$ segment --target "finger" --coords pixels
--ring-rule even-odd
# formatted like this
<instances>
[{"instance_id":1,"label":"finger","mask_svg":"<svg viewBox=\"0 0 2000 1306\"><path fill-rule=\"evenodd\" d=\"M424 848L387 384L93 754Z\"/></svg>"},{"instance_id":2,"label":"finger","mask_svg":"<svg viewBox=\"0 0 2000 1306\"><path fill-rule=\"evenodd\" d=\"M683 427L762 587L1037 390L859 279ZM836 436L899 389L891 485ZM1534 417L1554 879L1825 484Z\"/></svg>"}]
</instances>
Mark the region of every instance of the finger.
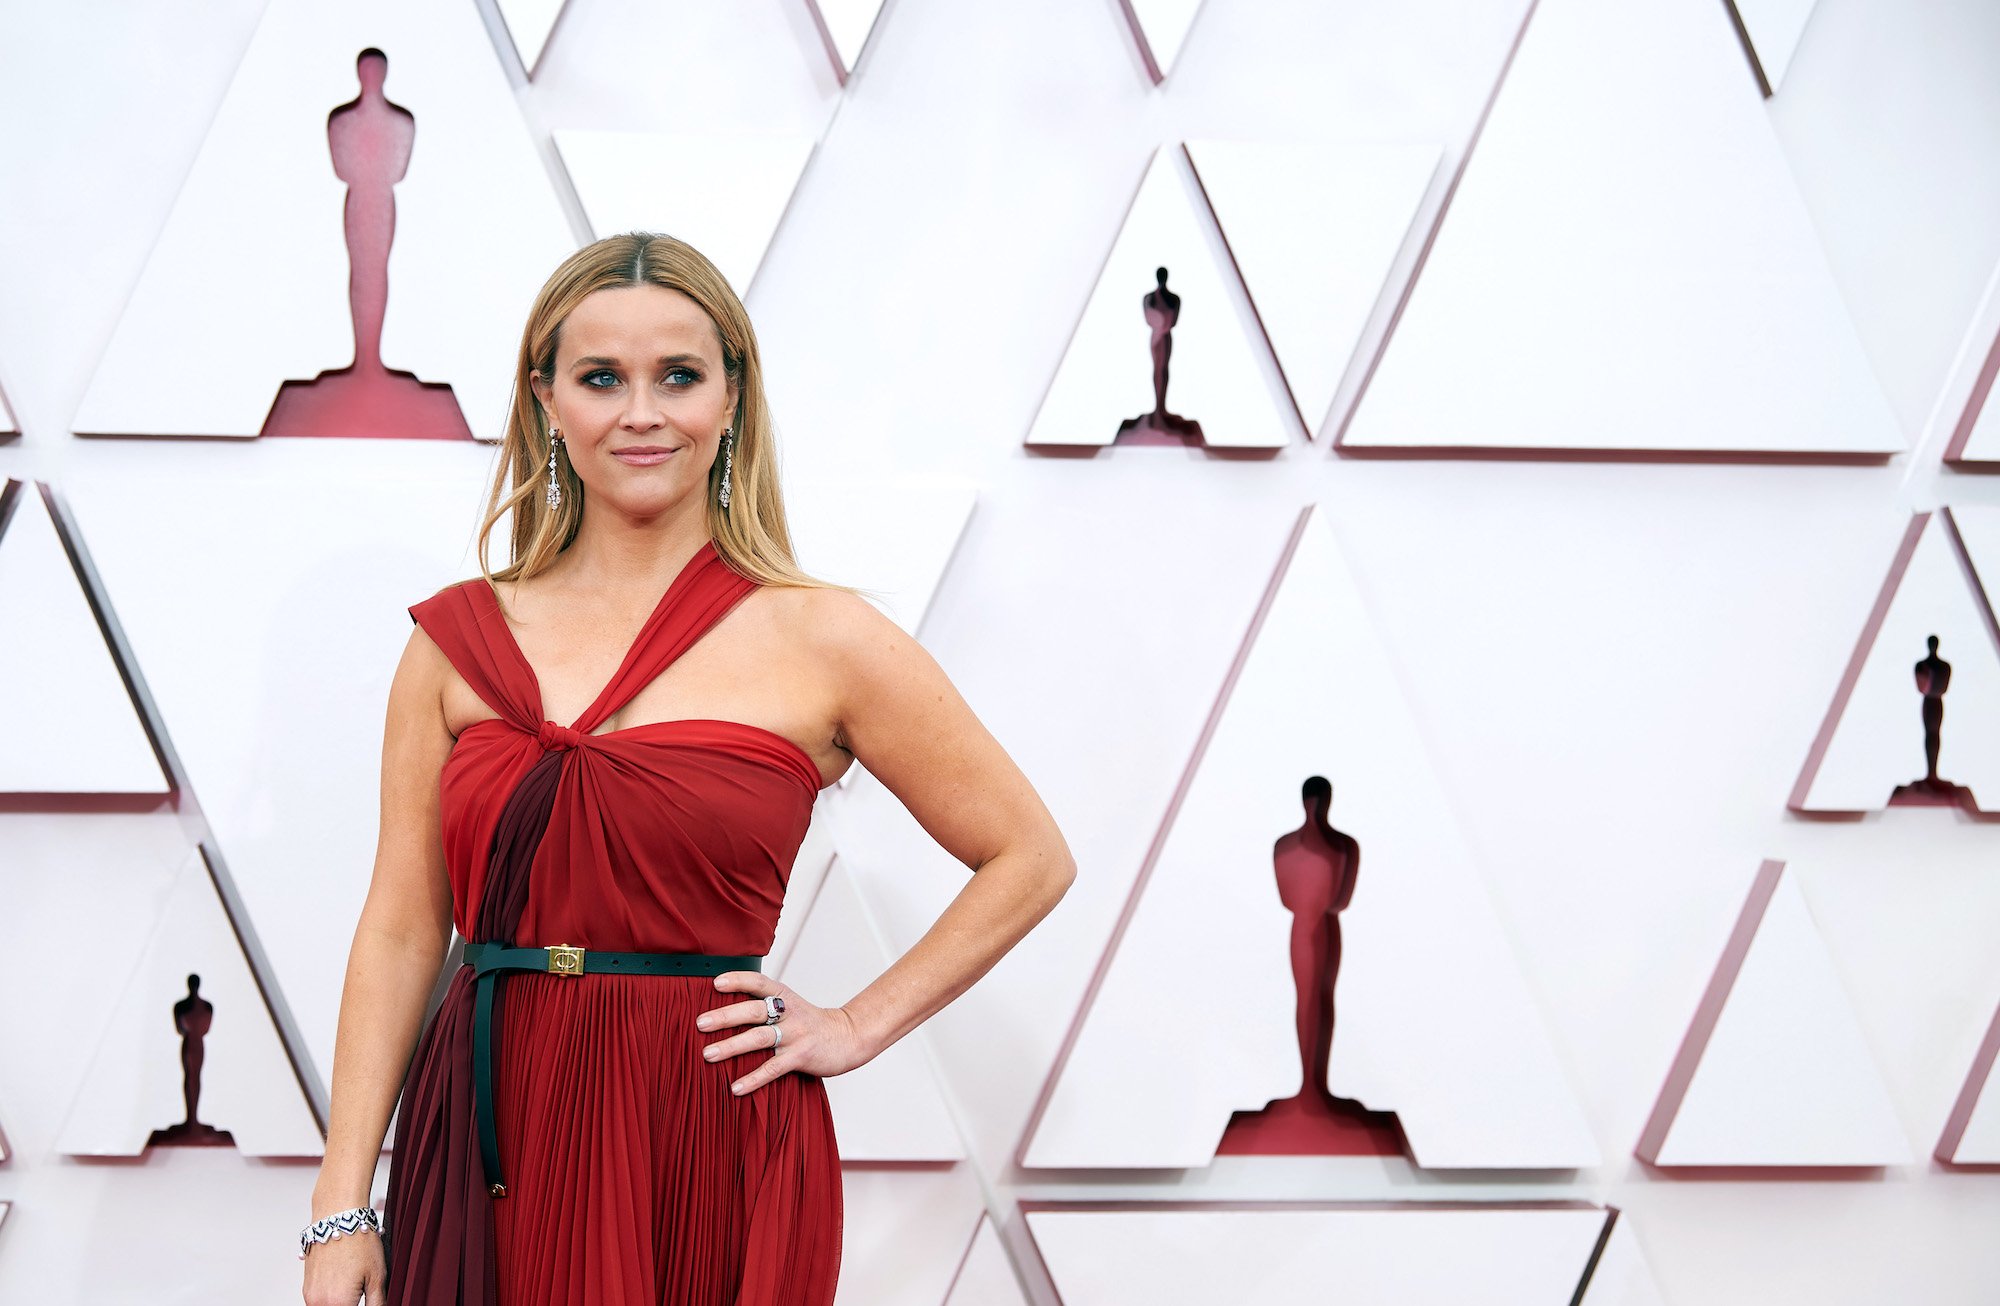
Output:
<instances>
[{"instance_id":1,"label":"finger","mask_svg":"<svg viewBox=\"0 0 2000 1306\"><path fill-rule=\"evenodd\" d=\"M790 1058L783 1053L772 1056L749 1073L732 1084L732 1092L740 1096L756 1090L791 1069Z\"/></svg>"},{"instance_id":2,"label":"finger","mask_svg":"<svg viewBox=\"0 0 2000 1306\"><path fill-rule=\"evenodd\" d=\"M715 987L727 991L762 993L782 991L773 978L760 971L728 971L715 976Z\"/></svg>"},{"instance_id":3,"label":"finger","mask_svg":"<svg viewBox=\"0 0 2000 1306\"><path fill-rule=\"evenodd\" d=\"M709 1009L699 1014L696 1020L697 1027L705 1030L750 1023L761 1023L765 1020L766 1008L762 999L752 1001L733 1003L722 1007Z\"/></svg>"},{"instance_id":4,"label":"finger","mask_svg":"<svg viewBox=\"0 0 2000 1306\"><path fill-rule=\"evenodd\" d=\"M774 1031L767 1033L770 1028L761 1025L728 1038L706 1045L703 1050L704 1059L716 1061L749 1052L772 1049L778 1042Z\"/></svg>"}]
</instances>

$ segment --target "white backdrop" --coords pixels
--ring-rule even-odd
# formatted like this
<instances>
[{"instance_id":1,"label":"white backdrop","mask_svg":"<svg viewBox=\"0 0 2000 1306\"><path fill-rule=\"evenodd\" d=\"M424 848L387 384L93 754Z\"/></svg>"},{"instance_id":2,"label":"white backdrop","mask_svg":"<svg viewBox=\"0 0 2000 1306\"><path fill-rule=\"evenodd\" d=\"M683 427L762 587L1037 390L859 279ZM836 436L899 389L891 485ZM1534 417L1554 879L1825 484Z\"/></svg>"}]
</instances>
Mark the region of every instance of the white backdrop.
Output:
<instances>
[{"instance_id":1,"label":"white backdrop","mask_svg":"<svg viewBox=\"0 0 2000 1306\"><path fill-rule=\"evenodd\" d=\"M2000 320L1990 288L2000 248L2000 11L1983 0L1818 0L1769 101L1737 87L1703 130L1766 131L1774 147L1748 196L1791 195L1809 223L1744 214L1746 240L1790 239L1780 290L1742 300L1793 345L1807 310L1819 359L1838 357L1859 445L1905 451L1858 463L1348 457L1329 445L1369 434L1370 394L1397 398L1389 444L1415 415L1578 447L1770 405L1765 379L1694 351L1633 361L1599 262L1622 235L1634 269L1692 257L1666 233L1608 230L1571 264L1553 239L1531 250L1556 303L1614 314L1601 329L1551 335L1524 394L1501 364L1532 351L1521 281L1482 296L1477 262L1520 210L1611 214L1605 198L1659 183L1645 141L1599 154L1580 191L1532 192L1551 172L1465 173L1466 209L1448 205L1524 20L1556 22L1574 4L1203 2L1155 85L1117 0L888 0L844 87L806 5L569 0L529 81L489 0L468 1L575 239L589 233L554 134L615 131L817 140L749 288L793 491L902 476L944 568L919 633L1052 806L1082 872L1064 904L989 977L923 1028L903 1080L932 1075L963 1161L849 1171L848 1302L1096 1302L1088 1229L1113 1228L1125 1256L1192 1205L1325 1209L1414 1202L1617 1206L1624 1251L1672 1306L1989 1300L1999 1267L2000 1176L1930 1160L2000 1002L1995 827L1943 808L1817 819L1786 808L1914 512L2000 507L2000 480L1942 464ZM254 915L298 1043L329 1048L339 966L368 867L381 701L412 603L457 576L489 450L369 441L154 440L73 435L105 359L265 6L0 6L0 385L20 436L0 441L0 475L49 484L90 556L191 789L172 807L141 796L0 799L0 1137L0 1301L290 1301L314 1162L159 1149L144 1161L78 1159L63 1138L101 1041L195 839L212 840ZM1601 1161L1583 1170L1423 1170L1402 1159L1229 1157L1185 1170L1022 1169L1019 1149L1303 507L1327 520ZM1153 152L1186 141L1403 142L1442 152L1410 230L1312 442L1248 460L1141 447L1054 458L1025 447ZM1914 1161L1872 1169L1657 1170L1634 1157L1766 859L1783 860L1839 991ZM889 951L909 946L966 877L872 780L855 779L814 847L840 860L843 903ZM315 658L309 679L202 682L192 667L259 667L258 608L353 639L353 658ZM60 673L35 621L57 578L9 571L0 534L0 665ZM37 680L0 686L9 777L63 728ZM228 388L244 370L223 342L169 337L164 387ZM325 830L293 831L259 804L269 793L339 797ZM1092 1203L1139 1218L1034 1218L1073 1241L1043 1246L1021 1202ZM299 721L331 732L322 748L230 753ZM362 851L287 883L286 841ZM1712 28L1720 0L1650 0L1690 31ZM1128 1063L1092 1091L1146 1101L1152 1067ZM1596 429L1532 427L1538 396L1575 424L1581 395ZM292 557L294 592L244 584ZM1635 57L1606 23L1606 65ZM1441 276L1402 301L1417 267Z\"/></svg>"}]
</instances>

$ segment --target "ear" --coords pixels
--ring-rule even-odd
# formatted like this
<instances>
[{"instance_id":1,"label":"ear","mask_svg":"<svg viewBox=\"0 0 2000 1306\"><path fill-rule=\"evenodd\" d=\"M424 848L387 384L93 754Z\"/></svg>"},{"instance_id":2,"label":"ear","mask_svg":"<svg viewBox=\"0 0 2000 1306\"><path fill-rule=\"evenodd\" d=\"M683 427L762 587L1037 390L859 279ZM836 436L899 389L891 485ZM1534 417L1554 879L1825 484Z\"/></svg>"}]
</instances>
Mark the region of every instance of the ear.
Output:
<instances>
[{"instance_id":1,"label":"ear","mask_svg":"<svg viewBox=\"0 0 2000 1306\"><path fill-rule=\"evenodd\" d=\"M531 370L529 376L531 390L545 414L553 415L551 384L536 371Z\"/></svg>"}]
</instances>

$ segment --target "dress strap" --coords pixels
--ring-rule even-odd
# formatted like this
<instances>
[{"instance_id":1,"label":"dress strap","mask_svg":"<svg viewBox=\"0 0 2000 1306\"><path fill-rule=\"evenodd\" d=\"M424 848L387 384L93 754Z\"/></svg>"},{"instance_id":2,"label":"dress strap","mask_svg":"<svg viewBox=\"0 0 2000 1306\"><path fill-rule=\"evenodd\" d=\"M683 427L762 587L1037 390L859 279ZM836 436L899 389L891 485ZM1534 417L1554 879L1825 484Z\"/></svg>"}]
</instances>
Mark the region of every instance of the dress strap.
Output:
<instances>
[{"instance_id":1,"label":"dress strap","mask_svg":"<svg viewBox=\"0 0 2000 1306\"><path fill-rule=\"evenodd\" d=\"M475 694L502 719L531 734L539 729L539 690L514 654L511 634L499 612L479 604L474 587L482 583L476 580L457 583L408 608L412 620L430 636Z\"/></svg>"},{"instance_id":2,"label":"dress strap","mask_svg":"<svg viewBox=\"0 0 2000 1306\"><path fill-rule=\"evenodd\" d=\"M669 667L759 583L734 570L715 549L712 540L701 547L670 587L647 621L615 675L575 725L576 731L590 733Z\"/></svg>"}]
</instances>

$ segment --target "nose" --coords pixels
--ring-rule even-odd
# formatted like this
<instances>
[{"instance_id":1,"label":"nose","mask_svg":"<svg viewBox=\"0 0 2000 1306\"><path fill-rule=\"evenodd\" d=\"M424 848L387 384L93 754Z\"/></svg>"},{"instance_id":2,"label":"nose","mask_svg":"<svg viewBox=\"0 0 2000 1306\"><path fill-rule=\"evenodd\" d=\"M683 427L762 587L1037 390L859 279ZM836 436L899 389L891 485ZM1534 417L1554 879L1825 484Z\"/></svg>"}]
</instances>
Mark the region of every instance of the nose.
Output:
<instances>
[{"instance_id":1,"label":"nose","mask_svg":"<svg viewBox=\"0 0 2000 1306\"><path fill-rule=\"evenodd\" d=\"M664 422L664 414L658 399L649 386L637 385L628 388L631 396L619 422L623 428L630 431L647 431L659 428Z\"/></svg>"}]
</instances>

